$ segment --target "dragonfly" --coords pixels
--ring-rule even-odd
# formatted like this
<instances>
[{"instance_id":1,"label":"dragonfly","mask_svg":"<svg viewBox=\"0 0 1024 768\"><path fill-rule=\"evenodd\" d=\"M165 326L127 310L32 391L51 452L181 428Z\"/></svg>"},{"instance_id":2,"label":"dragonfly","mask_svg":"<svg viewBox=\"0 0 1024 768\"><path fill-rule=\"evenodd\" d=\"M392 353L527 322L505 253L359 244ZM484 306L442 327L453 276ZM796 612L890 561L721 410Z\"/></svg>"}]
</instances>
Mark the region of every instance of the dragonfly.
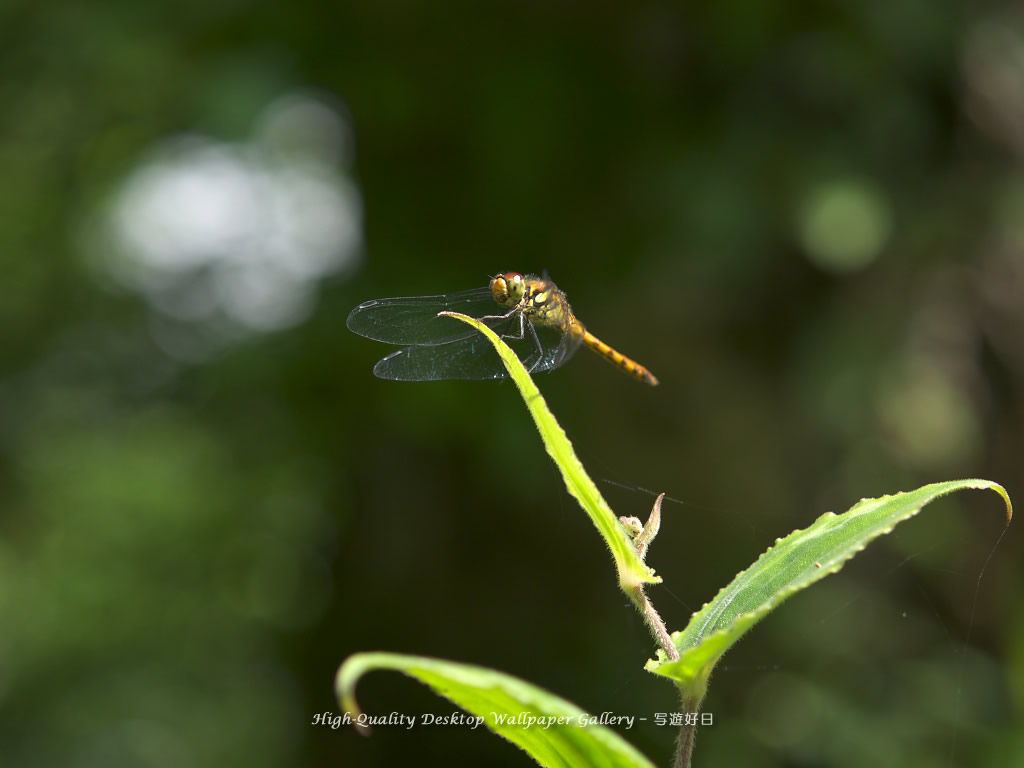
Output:
<instances>
[{"instance_id":1,"label":"dragonfly","mask_svg":"<svg viewBox=\"0 0 1024 768\"><path fill-rule=\"evenodd\" d=\"M659 381L648 369L622 354L590 333L576 318L564 294L549 278L507 271L492 278L488 286L442 295L377 299L361 303L347 317L347 326L351 331L370 339L406 347L391 353L376 363L372 372L381 379L409 381L501 379L507 377L507 372L493 346L475 329L450 317L438 317L439 312L452 311L472 316L486 324L508 343L531 373L552 370L566 363L580 346L584 345L638 381L653 386Z\"/></svg>"}]
</instances>

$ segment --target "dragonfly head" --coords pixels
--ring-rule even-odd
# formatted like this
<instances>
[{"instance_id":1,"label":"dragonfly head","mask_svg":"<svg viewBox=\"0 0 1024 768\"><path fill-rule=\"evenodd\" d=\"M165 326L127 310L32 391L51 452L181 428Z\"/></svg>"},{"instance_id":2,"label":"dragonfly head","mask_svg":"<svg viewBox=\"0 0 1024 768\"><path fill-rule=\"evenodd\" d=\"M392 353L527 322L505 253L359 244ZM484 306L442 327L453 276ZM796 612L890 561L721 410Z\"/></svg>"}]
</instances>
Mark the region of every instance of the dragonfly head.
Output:
<instances>
[{"instance_id":1,"label":"dragonfly head","mask_svg":"<svg viewBox=\"0 0 1024 768\"><path fill-rule=\"evenodd\" d=\"M526 290L526 281L522 274L515 272L509 272L494 277L490 282L490 288L493 298L499 305L510 308L516 306L522 299Z\"/></svg>"}]
</instances>

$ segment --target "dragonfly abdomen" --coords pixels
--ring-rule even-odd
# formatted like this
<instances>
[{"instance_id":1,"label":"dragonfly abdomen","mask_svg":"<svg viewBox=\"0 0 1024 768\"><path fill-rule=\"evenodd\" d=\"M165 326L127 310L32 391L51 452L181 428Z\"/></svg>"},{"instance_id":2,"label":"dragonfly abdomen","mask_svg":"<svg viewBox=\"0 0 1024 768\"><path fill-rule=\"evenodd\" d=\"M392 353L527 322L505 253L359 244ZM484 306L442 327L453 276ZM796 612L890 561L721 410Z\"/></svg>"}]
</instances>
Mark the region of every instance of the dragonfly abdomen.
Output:
<instances>
[{"instance_id":1,"label":"dragonfly abdomen","mask_svg":"<svg viewBox=\"0 0 1024 768\"><path fill-rule=\"evenodd\" d=\"M609 362L615 365L629 375L641 382L653 386L658 386L658 380L650 371L640 364L620 353L585 329L583 335L583 342L586 346Z\"/></svg>"}]
</instances>

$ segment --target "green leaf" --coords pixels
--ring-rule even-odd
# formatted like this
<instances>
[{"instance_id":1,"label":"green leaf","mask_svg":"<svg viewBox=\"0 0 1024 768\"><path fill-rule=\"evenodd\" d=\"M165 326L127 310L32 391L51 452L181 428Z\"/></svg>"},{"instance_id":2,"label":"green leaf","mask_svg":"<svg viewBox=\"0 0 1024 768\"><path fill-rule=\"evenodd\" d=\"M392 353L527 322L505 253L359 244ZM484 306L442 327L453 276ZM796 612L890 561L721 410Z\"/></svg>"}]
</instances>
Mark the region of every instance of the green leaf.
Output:
<instances>
[{"instance_id":1,"label":"green leaf","mask_svg":"<svg viewBox=\"0 0 1024 768\"><path fill-rule=\"evenodd\" d=\"M1002 496L1006 504L1008 525L1012 514L1011 502L1005 490L999 485L985 480L970 479L931 484L910 492L862 500L844 514L825 513L806 529L795 531L772 546L747 570L740 573L709 603L696 613L682 633L673 633L673 641L680 654L679 660L667 661L660 650L658 660L648 660L646 670L674 679L683 691L702 696L712 669L722 655L751 627L792 594L839 570L843 564L874 539L891 531L896 524L916 515L924 505L939 497L961 489L993 489Z\"/></svg>"},{"instance_id":2,"label":"green leaf","mask_svg":"<svg viewBox=\"0 0 1024 768\"><path fill-rule=\"evenodd\" d=\"M441 315L457 318L477 328L494 346L521 394L540 433L546 449L558 467L569 492L576 498L587 513L611 551L615 562L621 587L630 594L641 583L660 583L661 579L637 555L632 539L586 473L565 433L557 422L527 371L513 351L488 326L469 316L443 311Z\"/></svg>"},{"instance_id":3,"label":"green leaf","mask_svg":"<svg viewBox=\"0 0 1024 768\"><path fill-rule=\"evenodd\" d=\"M592 716L569 702L524 681L491 669L424 657L385 653L360 653L349 656L337 673L336 690L343 710L357 726L362 716L354 697L355 685L364 673L377 669L397 670L422 682L469 713L437 713L442 717L455 717L446 724L471 727L475 721L521 748L543 766L570 766L645 767L654 765L614 731L591 720Z\"/></svg>"}]
</instances>

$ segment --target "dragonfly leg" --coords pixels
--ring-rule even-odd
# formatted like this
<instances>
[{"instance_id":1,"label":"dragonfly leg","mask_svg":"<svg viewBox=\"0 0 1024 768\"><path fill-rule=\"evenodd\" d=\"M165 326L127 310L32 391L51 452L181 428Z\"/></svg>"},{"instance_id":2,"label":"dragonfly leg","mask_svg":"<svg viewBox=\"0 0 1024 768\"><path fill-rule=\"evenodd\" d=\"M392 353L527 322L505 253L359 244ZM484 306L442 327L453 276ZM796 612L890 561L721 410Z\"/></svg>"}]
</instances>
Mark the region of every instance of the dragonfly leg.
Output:
<instances>
[{"instance_id":1,"label":"dragonfly leg","mask_svg":"<svg viewBox=\"0 0 1024 768\"><path fill-rule=\"evenodd\" d=\"M537 366L543 361L544 351L535 327L533 323L526 320L525 314L520 312L518 317L519 321L519 333L516 335L507 335L506 338L521 340L525 338L525 328L529 327L532 339L537 352L537 356L533 363L529 365L528 372L532 373Z\"/></svg>"},{"instance_id":2,"label":"dragonfly leg","mask_svg":"<svg viewBox=\"0 0 1024 768\"><path fill-rule=\"evenodd\" d=\"M518 317L519 323L519 330L518 334L506 334L505 338L517 340L521 340L525 338L525 330L528 326L537 352L537 357L532 364L529 365L528 371L532 373L535 368L543 361L544 355L544 350L533 322L528 322L523 311L519 311ZM498 317L503 319L508 317L511 313ZM512 310L514 312L519 310Z\"/></svg>"},{"instance_id":3,"label":"dragonfly leg","mask_svg":"<svg viewBox=\"0 0 1024 768\"><path fill-rule=\"evenodd\" d=\"M517 306L507 313L499 315L487 315L476 318L481 321L490 320L508 320L517 314L519 322L519 334L503 333L499 334L503 338L518 340L524 339L524 316L521 310Z\"/></svg>"},{"instance_id":4,"label":"dragonfly leg","mask_svg":"<svg viewBox=\"0 0 1024 768\"><path fill-rule=\"evenodd\" d=\"M526 335L527 326L536 349L537 356L533 363L528 366L528 371L532 373L535 368L543 362L544 356L544 349L533 323L527 320L525 314L518 306L503 315L489 315L476 318L480 320L506 320L517 314L519 325L518 333L502 333L501 338L516 340L523 340Z\"/></svg>"},{"instance_id":5,"label":"dragonfly leg","mask_svg":"<svg viewBox=\"0 0 1024 768\"><path fill-rule=\"evenodd\" d=\"M532 338L537 351L537 358L529 368L529 372L531 372L544 360L544 349L537 333L536 328L532 322L526 324L529 326Z\"/></svg>"}]
</instances>

